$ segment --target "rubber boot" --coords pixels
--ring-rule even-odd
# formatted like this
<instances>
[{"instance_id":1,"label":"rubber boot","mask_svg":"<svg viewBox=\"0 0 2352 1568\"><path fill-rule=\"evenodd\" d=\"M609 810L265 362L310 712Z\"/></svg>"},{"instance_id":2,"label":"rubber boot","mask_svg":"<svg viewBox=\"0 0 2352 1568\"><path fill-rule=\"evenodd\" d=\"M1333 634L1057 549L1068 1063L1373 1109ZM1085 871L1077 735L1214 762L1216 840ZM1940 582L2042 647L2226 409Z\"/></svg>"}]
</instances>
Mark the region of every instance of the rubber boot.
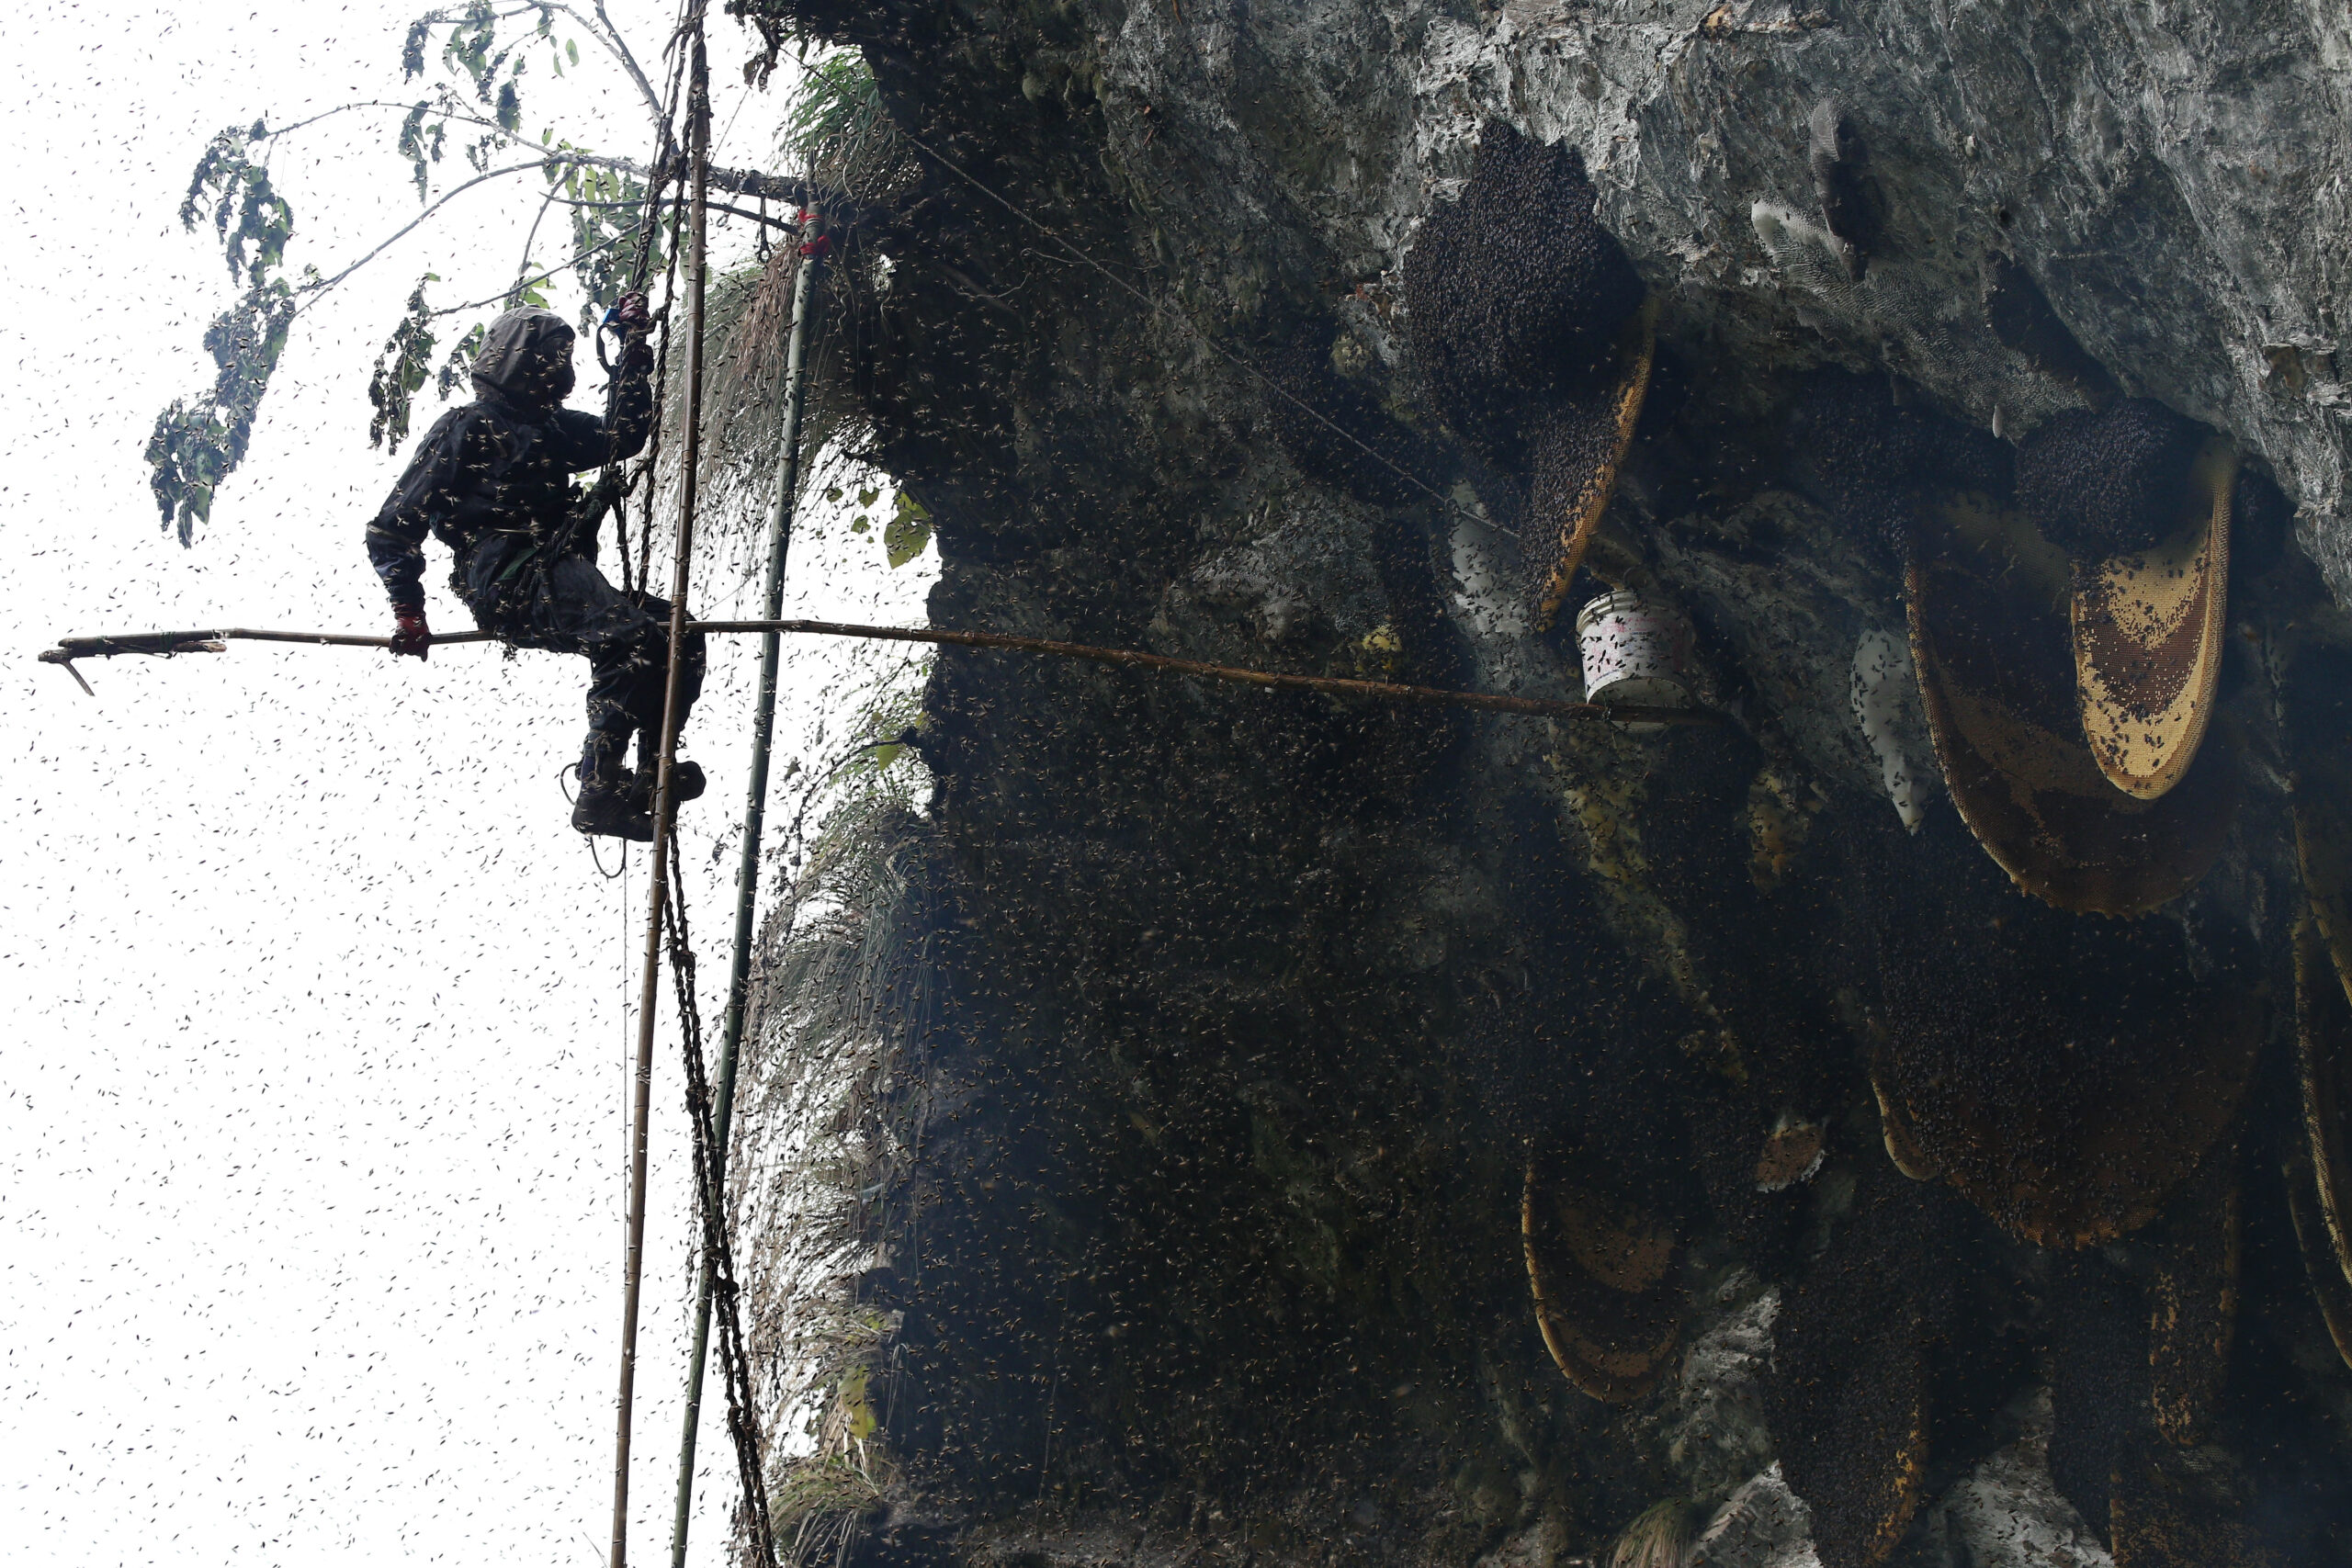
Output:
<instances>
[{"instance_id":1,"label":"rubber boot","mask_svg":"<svg viewBox=\"0 0 2352 1568\"><path fill-rule=\"evenodd\" d=\"M637 801L635 779L622 764L627 737L603 731L591 731L579 769L580 788L571 818L573 827L583 834L617 838L635 842L650 842L654 835L650 814Z\"/></svg>"},{"instance_id":2,"label":"rubber boot","mask_svg":"<svg viewBox=\"0 0 2352 1568\"><path fill-rule=\"evenodd\" d=\"M650 814L658 784L659 738L653 730L641 731L638 737L639 767L635 774L632 797L638 808ZM673 759L672 775L672 797L673 806L699 798L707 789L705 772L695 762Z\"/></svg>"}]
</instances>

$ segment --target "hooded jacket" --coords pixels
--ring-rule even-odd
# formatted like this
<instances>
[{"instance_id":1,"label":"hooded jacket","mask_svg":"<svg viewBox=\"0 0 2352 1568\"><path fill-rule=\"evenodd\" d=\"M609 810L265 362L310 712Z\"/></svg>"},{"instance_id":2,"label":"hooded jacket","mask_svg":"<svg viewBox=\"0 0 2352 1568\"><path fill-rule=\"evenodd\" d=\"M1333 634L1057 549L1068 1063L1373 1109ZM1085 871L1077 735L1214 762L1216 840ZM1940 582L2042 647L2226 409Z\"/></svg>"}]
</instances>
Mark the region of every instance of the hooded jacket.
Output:
<instances>
[{"instance_id":1,"label":"hooded jacket","mask_svg":"<svg viewBox=\"0 0 2352 1568\"><path fill-rule=\"evenodd\" d=\"M613 421L560 406L571 385L572 328L553 311L528 307L507 310L490 325L473 365L475 400L443 413L420 442L401 478L366 531L368 555L396 609L422 608L423 542L430 533L456 554L451 586L481 613L482 586L498 576L472 558L492 546L504 557L518 546L542 544L565 522L574 502L570 475L638 454L645 444L650 426L650 348L641 344L629 352L617 373ZM579 543L593 557L594 537Z\"/></svg>"}]
</instances>

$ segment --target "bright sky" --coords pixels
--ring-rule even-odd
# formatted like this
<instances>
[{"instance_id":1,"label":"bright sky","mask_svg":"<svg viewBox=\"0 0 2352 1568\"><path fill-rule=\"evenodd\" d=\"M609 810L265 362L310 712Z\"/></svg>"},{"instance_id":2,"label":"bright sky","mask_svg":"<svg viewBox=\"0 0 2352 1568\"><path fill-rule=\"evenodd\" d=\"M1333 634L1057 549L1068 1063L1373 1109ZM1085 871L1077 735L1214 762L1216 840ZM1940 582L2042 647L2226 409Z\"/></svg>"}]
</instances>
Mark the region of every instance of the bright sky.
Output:
<instances>
[{"instance_id":1,"label":"bright sky","mask_svg":"<svg viewBox=\"0 0 2352 1568\"><path fill-rule=\"evenodd\" d=\"M25 734L0 753L8 875L0 886L0 943L24 1002L0 1055L8 1116L0 1266L0 1541L11 1564L601 1562L608 1532L620 1291L624 1065L644 879L603 880L574 831L555 773L578 753L584 661L445 649L423 666L368 652L236 647L225 656L85 662L96 701L32 657L61 633L223 625L382 630L387 617L360 539L399 463L367 446L368 367L421 271L443 273L436 301L494 294L520 254L526 186L487 187L363 272L300 321L246 459L192 551L159 533L141 453L155 412L209 383L200 334L232 293L216 245L175 222L193 160L222 124L289 120L350 98L402 96L397 52L415 4L181 8L97 1L19 7L6 28L19 107L0 120L13 299L1 311L0 693ZM684 1138L674 1036L664 1031L656 1083L655 1183L639 1394L632 1560L666 1562L687 1290ZM415 212L387 115L350 115L280 148L272 171L300 220L294 255L333 272ZM683 830L710 1019L718 1017L754 642L732 638L719 650L687 748L714 775ZM919 621L935 556L897 572L837 515L797 555L788 613ZM526 123L642 157L646 126L587 58L570 82L526 77ZM843 715L817 743L826 692L904 665L894 651L801 647L780 733L802 751L842 749ZM764 165L785 98L740 89L743 36L725 19L713 31L723 158ZM717 1418L707 1421L696 1562L719 1562L732 1466ZM650 70L670 22L667 6L631 0L612 6ZM466 627L436 545L427 580L437 627ZM577 401L602 406L591 365Z\"/></svg>"}]
</instances>

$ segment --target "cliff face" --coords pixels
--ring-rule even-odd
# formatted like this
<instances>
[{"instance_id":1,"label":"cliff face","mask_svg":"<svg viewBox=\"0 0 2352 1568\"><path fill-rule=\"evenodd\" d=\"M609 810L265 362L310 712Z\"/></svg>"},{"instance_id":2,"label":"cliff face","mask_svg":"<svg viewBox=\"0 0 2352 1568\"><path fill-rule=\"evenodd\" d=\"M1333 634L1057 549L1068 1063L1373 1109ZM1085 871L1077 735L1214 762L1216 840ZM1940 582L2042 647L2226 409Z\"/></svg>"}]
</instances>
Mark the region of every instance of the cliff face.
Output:
<instances>
[{"instance_id":1,"label":"cliff face","mask_svg":"<svg viewBox=\"0 0 2352 1568\"><path fill-rule=\"evenodd\" d=\"M891 1150L859 1299L894 1322L880 1417L899 1476L851 1549L865 1562L1555 1562L1601 1554L1637 1515L1721 1563L2322 1562L2349 1556L2352 1382L2330 1343L2289 1211L2307 1185L2293 1050L2302 885L2289 784L2343 733L2334 677L2352 566L2335 349L2352 20L2297 5L1593 5L1205 0L974 6L808 0L789 19L865 51L922 174L859 215L850 247L858 395L883 464L933 513L944 566L933 620L1258 666L1577 698L1576 605L1616 585L1678 605L1695 629L1692 689L1726 723L1660 733L1264 694L1009 656L943 654L920 741L939 785L920 857L926 1004L872 1126ZM1910 670L1928 524L1957 494L2007 507L2013 445L2123 397L2164 403L2241 453L2216 716L2179 816L2129 840L2135 868L2209 837L2186 890L2134 920L2064 911L2018 891L1953 808ZM1556 628L1538 625L1521 558L1549 527L1544 475L1442 394L1405 301L1408 254L1463 214L1539 244L1578 216L1477 207L1480 143L1570 148L1656 310L1657 361L1610 506ZM1521 1231L1563 1258L1540 1334ZM1945 457L1871 478L1893 430Z\"/></svg>"}]
</instances>

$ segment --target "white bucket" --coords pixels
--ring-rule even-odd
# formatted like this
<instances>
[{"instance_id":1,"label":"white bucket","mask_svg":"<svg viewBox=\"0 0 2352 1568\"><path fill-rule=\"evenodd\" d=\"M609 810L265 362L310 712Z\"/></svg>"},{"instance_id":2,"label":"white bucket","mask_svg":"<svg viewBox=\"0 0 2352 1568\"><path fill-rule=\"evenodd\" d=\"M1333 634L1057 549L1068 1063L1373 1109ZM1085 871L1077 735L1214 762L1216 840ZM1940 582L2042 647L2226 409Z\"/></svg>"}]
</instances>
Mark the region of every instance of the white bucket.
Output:
<instances>
[{"instance_id":1,"label":"white bucket","mask_svg":"<svg viewBox=\"0 0 2352 1568\"><path fill-rule=\"evenodd\" d=\"M1675 708L1690 705L1688 681L1692 638L1689 626L1674 610L1623 589L1596 598L1584 606L1576 623L1588 702ZM1636 733L1655 732L1666 727L1656 723L1629 723L1623 728Z\"/></svg>"}]
</instances>

